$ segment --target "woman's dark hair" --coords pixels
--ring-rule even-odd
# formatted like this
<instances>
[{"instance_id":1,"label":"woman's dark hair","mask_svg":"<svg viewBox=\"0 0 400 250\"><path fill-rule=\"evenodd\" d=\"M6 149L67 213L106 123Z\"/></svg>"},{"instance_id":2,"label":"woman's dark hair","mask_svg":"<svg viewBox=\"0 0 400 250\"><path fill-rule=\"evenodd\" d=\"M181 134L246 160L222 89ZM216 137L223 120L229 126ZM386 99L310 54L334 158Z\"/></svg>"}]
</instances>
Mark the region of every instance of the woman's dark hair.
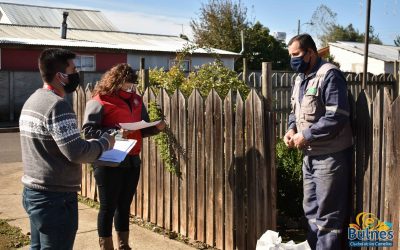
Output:
<instances>
[{"instance_id":1,"label":"woman's dark hair","mask_svg":"<svg viewBox=\"0 0 400 250\"><path fill-rule=\"evenodd\" d=\"M135 83L137 82L137 76L136 71L133 70L129 64L125 63L121 63L114 66L104 74L99 82L95 87L92 95L111 95L116 94L119 89L121 89L122 85L126 82Z\"/></svg>"},{"instance_id":2,"label":"woman's dark hair","mask_svg":"<svg viewBox=\"0 0 400 250\"><path fill-rule=\"evenodd\" d=\"M288 46L290 46L294 41L298 41L299 43L300 49L303 51L307 51L308 49L312 49L313 51L317 53L317 49L314 41L310 35L308 34L299 34L301 35L297 35L290 39Z\"/></svg>"},{"instance_id":3,"label":"woman's dark hair","mask_svg":"<svg viewBox=\"0 0 400 250\"><path fill-rule=\"evenodd\" d=\"M69 65L68 60L76 58L76 54L68 50L62 49L53 48L51 49L47 49L43 50L39 57L38 63L41 76L44 81L48 83L52 82L57 72L65 73L66 69Z\"/></svg>"}]
</instances>

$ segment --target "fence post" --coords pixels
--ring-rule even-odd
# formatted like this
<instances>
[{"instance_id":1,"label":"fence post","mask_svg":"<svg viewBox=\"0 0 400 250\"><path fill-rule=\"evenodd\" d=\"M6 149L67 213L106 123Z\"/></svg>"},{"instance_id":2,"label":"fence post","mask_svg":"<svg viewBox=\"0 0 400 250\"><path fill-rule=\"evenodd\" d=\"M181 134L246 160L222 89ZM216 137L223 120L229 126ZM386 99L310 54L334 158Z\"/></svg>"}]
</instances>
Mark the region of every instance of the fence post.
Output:
<instances>
[{"instance_id":1,"label":"fence post","mask_svg":"<svg viewBox=\"0 0 400 250\"><path fill-rule=\"evenodd\" d=\"M269 218L268 222L268 227L272 229L276 229L277 211L277 173L275 160L276 136L276 119L274 111L273 113L272 88L272 62L263 62L262 65L262 90L261 90L264 102L264 106L265 122L264 124L265 128L265 134L264 143L267 170L268 174L266 176L269 188L268 192L268 196L270 201L268 207Z\"/></svg>"},{"instance_id":2,"label":"fence post","mask_svg":"<svg viewBox=\"0 0 400 250\"><path fill-rule=\"evenodd\" d=\"M270 62L262 62L262 95L264 99L266 112L267 111L272 111L272 63Z\"/></svg>"},{"instance_id":3,"label":"fence post","mask_svg":"<svg viewBox=\"0 0 400 250\"><path fill-rule=\"evenodd\" d=\"M393 74L395 79L395 83L393 87L393 99L395 99L398 95L399 97L400 85L400 61L394 61L394 70Z\"/></svg>"},{"instance_id":4,"label":"fence post","mask_svg":"<svg viewBox=\"0 0 400 250\"><path fill-rule=\"evenodd\" d=\"M145 58L143 57L141 57L140 64L140 75L141 81L140 83L142 87L142 88L144 92L149 85L149 70L147 69L145 69Z\"/></svg>"}]
</instances>

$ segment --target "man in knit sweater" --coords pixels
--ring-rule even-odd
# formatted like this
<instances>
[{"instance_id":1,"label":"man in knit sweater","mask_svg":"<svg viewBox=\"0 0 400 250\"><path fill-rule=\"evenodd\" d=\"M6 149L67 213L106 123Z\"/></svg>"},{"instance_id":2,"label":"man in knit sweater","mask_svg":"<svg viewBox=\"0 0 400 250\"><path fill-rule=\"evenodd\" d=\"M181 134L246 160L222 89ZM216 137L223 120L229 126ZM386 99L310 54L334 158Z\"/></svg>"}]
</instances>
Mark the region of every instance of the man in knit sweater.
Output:
<instances>
[{"instance_id":1,"label":"man in knit sweater","mask_svg":"<svg viewBox=\"0 0 400 250\"><path fill-rule=\"evenodd\" d=\"M78 225L77 193L80 189L81 177L81 163L88 162L94 162L103 152L112 148L116 139L105 132L98 140L82 140L78 131L76 117L72 108L63 98L66 93L72 93L79 84L79 76L73 61L75 54L67 50L61 49L47 49L42 52L39 59L39 69L44 83L42 88L33 93L24 104L19 121L20 129L22 156L24 172L22 182L24 186L23 195L23 205L30 218L31 234L31 249L72 249Z\"/></svg>"}]
</instances>

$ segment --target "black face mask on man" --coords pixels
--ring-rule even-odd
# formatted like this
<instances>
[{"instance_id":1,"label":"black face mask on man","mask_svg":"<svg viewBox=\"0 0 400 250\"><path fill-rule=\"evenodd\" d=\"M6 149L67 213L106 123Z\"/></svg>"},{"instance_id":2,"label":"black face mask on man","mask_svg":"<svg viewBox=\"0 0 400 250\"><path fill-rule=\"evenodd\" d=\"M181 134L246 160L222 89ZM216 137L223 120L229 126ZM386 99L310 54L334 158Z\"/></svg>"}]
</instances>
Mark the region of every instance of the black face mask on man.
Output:
<instances>
[{"instance_id":1,"label":"black face mask on man","mask_svg":"<svg viewBox=\"0 0 400 250\"><path fill-rule=\"evenodd\" d=\"M61 72L61 76L65 79L66 78L68 79L68 83L67 84L61 81L60 82L63 86L64 89L66 93L71 93L75 91L78 86L80 82L80 80L79 73L66 74L62 73Z\"/></svg>"}]
</instances>

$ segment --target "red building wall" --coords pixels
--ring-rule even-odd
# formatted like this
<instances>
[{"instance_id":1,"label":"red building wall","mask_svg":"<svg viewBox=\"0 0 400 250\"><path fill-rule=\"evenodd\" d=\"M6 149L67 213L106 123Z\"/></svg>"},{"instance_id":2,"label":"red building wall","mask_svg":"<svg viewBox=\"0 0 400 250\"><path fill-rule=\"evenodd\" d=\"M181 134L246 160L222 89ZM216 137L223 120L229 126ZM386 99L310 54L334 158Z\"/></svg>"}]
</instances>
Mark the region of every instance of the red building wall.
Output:
<instances>
[{"instance_id":1,"label":"red building wall","mask_svg":"<svg viewBox=\"0 0 400 250\"><path fill-rule=\"evenodd\" d=\"M4 70L34 71L38 71L38 58L42 50L42 49L5 48L4 48L1 48L1 69ZM96 59L96 67L95 71L99 71L102 72L106 71L116 64L119 63L127 63L127 54L118 52L114 53L104 52L89 52L72 50L77 54L80 55L94 55Z\"/></svg>"},{"instance_id":2,"label":"red building wall","mask_svg":"<svg viewBox=\"0 0 400 250\"><path fill-rule=\"evenodd\" d=\"M96 53L96 71L106 71L116 64L121 63L127 63L127 54L125 53L116 54L110 53Z\"/></svg>"},{"instance_id":3,"label":"red building wall","mask_svg":"<svg viewBox=\"0 0 400 250\"><path fill-rule=\"evenodd\" d=\"M38 71L38 58L42 50L28 49L22 49L1 48L1 70L9 70L32 71Z\"/></svg>"}]
</instances>

